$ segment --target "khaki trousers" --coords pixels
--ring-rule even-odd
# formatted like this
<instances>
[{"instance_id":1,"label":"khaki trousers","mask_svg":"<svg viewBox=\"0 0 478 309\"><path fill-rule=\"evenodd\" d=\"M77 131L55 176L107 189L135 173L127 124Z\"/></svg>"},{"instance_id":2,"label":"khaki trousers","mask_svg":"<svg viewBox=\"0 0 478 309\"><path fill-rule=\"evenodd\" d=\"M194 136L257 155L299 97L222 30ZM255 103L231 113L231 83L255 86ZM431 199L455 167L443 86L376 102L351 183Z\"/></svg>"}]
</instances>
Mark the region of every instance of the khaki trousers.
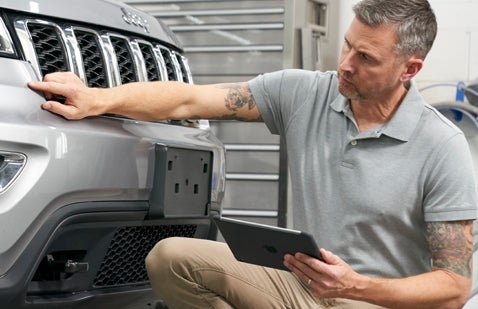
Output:
<instances>
[{"instance_id":1,"label":"khaki trousers","mask_svg":"<svg viewBox=\"0 0 478 309\"><path fill-rule=\"evenodd\" d=\"M342 299L324 300L318 300L310 293L308 288L290 272L273 269L245 263L237 262L226 244L212 241L196 239L172 237L159 241L146 258L146 265L152 288L171 309L210 308L225 309L236 308L240 309L305 308L321 308L362 309L383 308L370 304Z\"/></svg>"}]
</instances>

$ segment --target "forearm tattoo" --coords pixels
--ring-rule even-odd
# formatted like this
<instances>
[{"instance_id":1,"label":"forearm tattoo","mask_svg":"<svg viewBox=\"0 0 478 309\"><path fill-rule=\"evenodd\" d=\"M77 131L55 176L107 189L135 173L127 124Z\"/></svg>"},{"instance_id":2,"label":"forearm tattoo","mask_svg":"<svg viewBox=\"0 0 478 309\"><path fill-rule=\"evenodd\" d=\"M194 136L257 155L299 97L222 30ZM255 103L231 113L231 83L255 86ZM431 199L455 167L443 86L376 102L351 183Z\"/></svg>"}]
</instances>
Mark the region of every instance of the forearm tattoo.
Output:
<instances>
[{"instance_id":1,"label":"forearm tattoo","mask_svg":"<svg viewBox=\"0 0 478 309\"><path fill-rule=\"evenodd\" d=\"M467 278L471 278L472 266L473 244L472 228L473 226L471 221L458 221L454 222L427 222L426 235L432 257L433 266L437 268L447 269Z\"/></svg>"},{"instance_id":2,"label":"forearm tattoo","mask_svg":"<svg viewBox=\"0 0 478 309\"><path fill-rule=\"evenodd\" d=\"M220 119L229 119L246 120L237 115L242 110L240 109L246 108L250 111L258 108L255 101L247 84L248 83L242 83L238 84L221 84L216 87L223 89L228 89L227 95L225 99L225 107L233 114L226 114ZM262 118L260 116L256 119L248 119L251 121L262 121Z\"/></svg>"}]
</instances>

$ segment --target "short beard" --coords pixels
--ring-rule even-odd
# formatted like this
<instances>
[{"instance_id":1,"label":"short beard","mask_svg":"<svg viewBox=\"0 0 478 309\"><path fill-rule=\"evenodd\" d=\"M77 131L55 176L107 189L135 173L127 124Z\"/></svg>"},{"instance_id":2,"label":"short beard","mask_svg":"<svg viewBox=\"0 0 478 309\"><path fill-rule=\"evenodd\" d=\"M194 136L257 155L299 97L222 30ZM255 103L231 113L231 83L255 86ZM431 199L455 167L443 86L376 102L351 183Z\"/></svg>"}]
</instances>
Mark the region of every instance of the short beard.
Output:
<instances>
[{"instance_id":1,"label":"short beard","mask_svg":"<svg viewBox=\"0 0 478 309\"><path fill-rule=\"evenodd\" d=\"M347 88L340 83L340 79L341 77L345 77L346 79L346 74L342 72L338 69L337 71L337 75L339 80L338 89L341 94L345 97L350 100L355 100L360 96L356 90L355 91L355 87L351 88Z\"/></svg>"},{"instance_id":2,"label":"short beard","mask_svg":"<svg viewBox=\"0 0 478 309\"><path fill-rule=\"evenodd\" d=\"M355 88L352 90L350 90L350 88L343 89L345 88L339 84L339 92L345 97L350 100L363 100L364 98Z\"/></svg>"}]
</instances>

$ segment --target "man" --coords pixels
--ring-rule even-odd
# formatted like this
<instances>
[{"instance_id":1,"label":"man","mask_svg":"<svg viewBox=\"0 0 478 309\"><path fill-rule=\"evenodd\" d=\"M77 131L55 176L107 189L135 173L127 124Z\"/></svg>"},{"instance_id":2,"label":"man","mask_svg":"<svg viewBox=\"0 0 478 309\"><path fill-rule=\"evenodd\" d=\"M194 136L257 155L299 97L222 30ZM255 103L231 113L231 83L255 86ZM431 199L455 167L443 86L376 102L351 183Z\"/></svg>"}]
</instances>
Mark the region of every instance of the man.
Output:
<instances>
[{"instance_id":1,"label":"man","mask_svg":"<svg viewBox=\"0 0 478 309\"><path fill-rule=\"evenodd\" d=\"M461 308L466 301L471 288L472 222L476 217L476 196L470 152L463 134L433 108L425 104L411 80L420 70L437 33L434 13L426 0L364 0L354 6L355 17L345 35L338 72L312 72L289 70L262 75L246 83L196 86L170 82L128 84L110 89L90 89L70 73L57 73L46 76L43 82L30 83L31 88L44 91L49 99L55 94L67 97L64 105L54 101L45 102L43 108L72 120L107 113L119 114L143 120L198 118L235 119L250 121L263 120L272 132L285 136L290 164L294 203L294 228L311 231L322 247L323 262L300 253L284 256L284 263L292 272L282 271L236 262L225 244L206 240L171 238L159 242L147 257L146 263L152 286L171 308Z\"/></svg>"}]
</instances>

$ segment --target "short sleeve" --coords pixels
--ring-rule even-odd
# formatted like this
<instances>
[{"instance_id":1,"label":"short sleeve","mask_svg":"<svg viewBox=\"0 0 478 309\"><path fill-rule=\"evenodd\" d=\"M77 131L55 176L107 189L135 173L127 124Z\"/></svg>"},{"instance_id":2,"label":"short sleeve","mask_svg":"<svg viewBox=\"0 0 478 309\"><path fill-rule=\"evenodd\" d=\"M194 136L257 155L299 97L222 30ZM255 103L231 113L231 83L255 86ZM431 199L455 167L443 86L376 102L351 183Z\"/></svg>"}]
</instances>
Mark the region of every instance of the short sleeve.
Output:
<instances>
[{"instance_id":1,"label":"short sleeve","mask_svg":"<svg viewBox=\"0 0 478 309\"><path fill-rule=\"evenodd\" d=\"M477 197L473 163L468 144L463 134L460 133L453 136L440 147L428 162L427 167L429 171L425 187L424 204L424 209L425 221L445 221L468 220L477 218Z\"/></svg>"},{"instance_id":2,"label":"short sleeve","mask_svg":"<svg viewBox=\"0 0 478 309\"><path fill-rule=\"evenodd\" d=\"M261 75L247 82L258 107L262 117L272 134L283 134L290 120L293 116L300 108L303 104L325 104L326 100L332 81L335 76L333 72L327 72L311 71L296 69L288 69Z\"/></svg>"}]
</instances>

